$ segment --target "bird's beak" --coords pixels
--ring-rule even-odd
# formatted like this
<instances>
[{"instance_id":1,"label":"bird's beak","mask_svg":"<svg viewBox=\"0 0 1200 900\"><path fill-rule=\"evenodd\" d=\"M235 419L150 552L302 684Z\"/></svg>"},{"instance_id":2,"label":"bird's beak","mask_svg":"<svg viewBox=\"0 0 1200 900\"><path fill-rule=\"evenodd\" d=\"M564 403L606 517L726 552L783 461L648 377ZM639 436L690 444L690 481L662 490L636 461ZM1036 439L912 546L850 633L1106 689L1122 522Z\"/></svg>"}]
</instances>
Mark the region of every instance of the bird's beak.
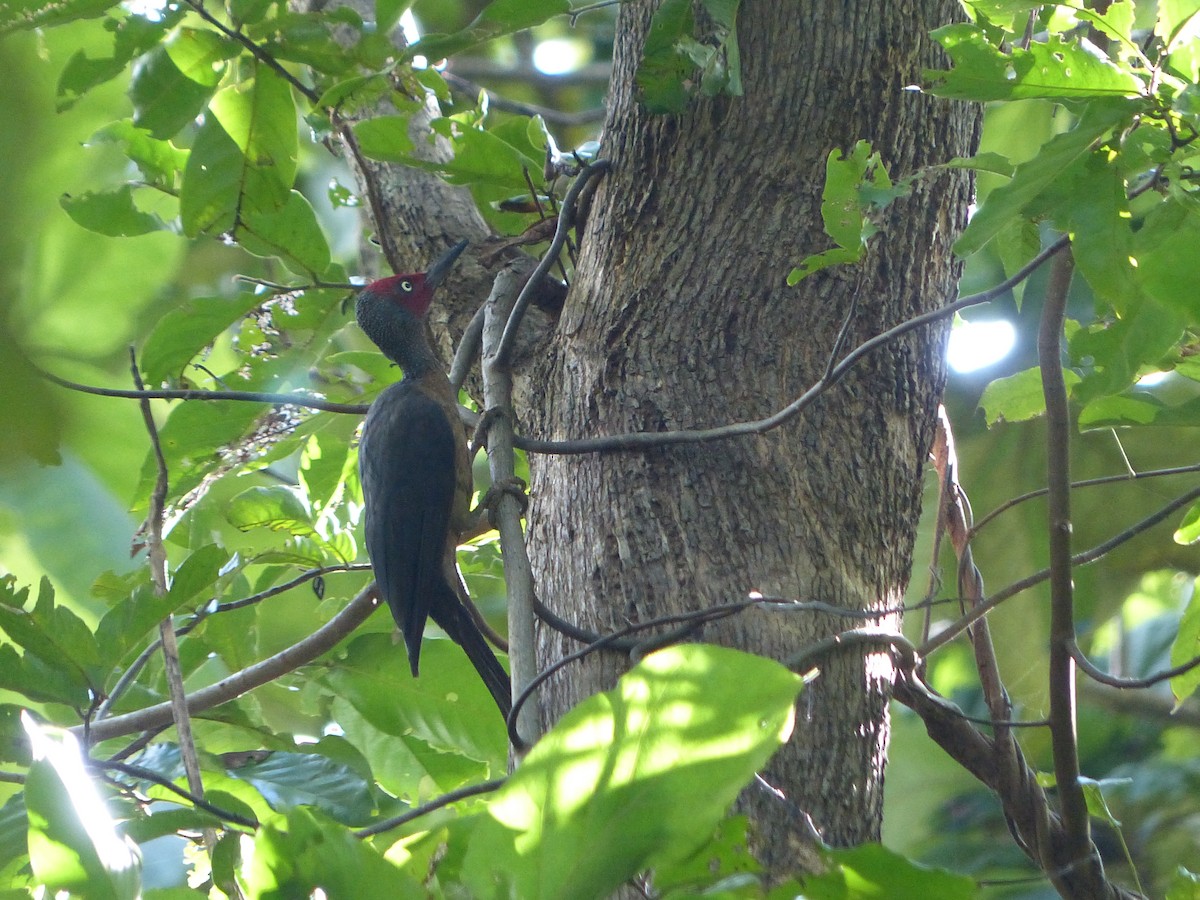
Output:
<instances>
[{"instance_id":1,"label":"bird's beak","mask_svg":"<svg viewBox=\"0 0 1200 900\"><path fill-rule=\"evenodd\" d=\"M425 283L431 289L436 287L450 270L459 256L467 246L469 242L465 238L452 247L440 258L429 267L425 274Z\"/></svg>"}]
</instances>

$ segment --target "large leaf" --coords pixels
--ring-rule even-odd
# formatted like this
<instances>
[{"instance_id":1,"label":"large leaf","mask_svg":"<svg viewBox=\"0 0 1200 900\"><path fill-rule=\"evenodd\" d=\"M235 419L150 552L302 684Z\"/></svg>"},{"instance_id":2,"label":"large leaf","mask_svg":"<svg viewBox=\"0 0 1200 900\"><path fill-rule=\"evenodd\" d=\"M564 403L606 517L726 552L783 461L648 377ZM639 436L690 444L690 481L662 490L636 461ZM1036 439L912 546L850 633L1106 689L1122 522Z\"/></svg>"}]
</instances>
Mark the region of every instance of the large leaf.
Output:
<instances>
[{"instance_id":1,"label":"large leaf","mask_svg":"<svg viewBox=\"0 0 1200 900\"><path fill-rule=\"evenodd\" d=\"M10 575L0 580L0 630L12 644L0 644L0 686L33 697L67 703L81 708L87 705L89 692L98 691L100 674L97 669L101 654L95 637L87 626L72 610L55 602L53 589L48 579L43 578L35 605L30 609L25 609L29 589L15 590L15 578ZM20 655L14 652L13 645L20 648Z\"/></svg>"},{"instance_id":2,"label":"large leaf","mask_svg":"<svg viewBox=\"0 0 1200 900\"><path fill-rule=\"evenodd\" d=\"M263 297L244 291L231 296L203 297L183 300L159 318L144 345L139 360L145 380L152 385L175 382L183 375L185 365L217 338L226 329L264 301Z\"/></svg>"},{"instance_id":3,"label":"large leaf","mask_svg":"<svg viewBox=\"0 0 1200 900\"><path fill-rule=\"evenodd\" d=\"M298 163L298 127L295 107L288 84L266 66L258 66L254 79L224 88L214 96L188 160L181 195L181 215L185 233L191 237L206 233L231 231L239 222L239 216L249 209L260 216L276 212L289 202Z\"/></svg>"},{"instance_id":4,"label":"large leaf","mask_svg":"<svg viewBox=\"0 0 1200 900\"><path fill-rule=\"evenodd\" d=\"M184 28L179 30L140 60L132 73L130 96L134 106L134 125L149 132L155 139L170 139L198 116L217 88L226 69L226 60L237 51L233 45L210 30Z\"/></svg>"},{"instance_id":5,"label":"large leaf","mask_svg":"<svg viewBox=\"0 0 1200 900\"><path fill-rule=\"evenodd\" d=\"M1200 205L1191 197L1169 199L1155 207L1133 240L1139 280L1148 294L1160 302L1184 315L1190 323L1200 323L1200 299L1194 287L1200 283L1200 255L1194 251L1200 244Z\"/></svg>"},{"instance_id":6,"label":"large leaf","mask_svg":"<svg viewBox=\"0 0 1200 900\"><path fill-rule=\"evenodd\" d=\"M872 900L885 897L889 900L971 900L977 896L977 886L972 878L921 866L877 844L865 844L854 848L832 850L826 854L831 867L827 873L804 880L802 896L811 900Z\"/></svg>"},{"instance_id":7,"label":"large leaf","mask_svg":"<svg viewBox=\"0 0 1200 900\"><path fill-rule=\"evenodd\" d=\"M140 895L140 859L133 844L118 833L84 766L77 742L68 732L52 733L27 717L26 722L35 757L25 783L25 799L29 824L28 838L31 864L37 881L54 891L70 891L97 900L133 900Z\"/></svg>"},{"instance_id":8,"label":"large leaf","mask_svg":"<svg viewBox=\"0 0 1200 900\"><path fill-rule=\"evenodd\" d=\"M686 857L710 837L738 792L790 734L801 678L771 660L709 645L686 645L655 652L622 677L614 690L589 698L566 715L536 746L488 804L488 815L475 829L463 872L480 895L536 898L604 896L645 867ZM512 861L502 868L493 864L497 858Z\"/></svg>"},{"instance_id":9,"label":"large leaf","mask_svg":"<svg viewBox=\"0 0 1200 900\"><path fill-rule=\"evenodd\" d=\"M427 34L407 50L408 58L423 56L432 61L436 61L504 35L534 27L555 16L570 13L570 3L566 0L492 0L468 27L451 34Z\"/></svg>"},{"instance_id":10,"label":"large leaf","mask_svg":"<svg viewBox=\"0 0 1200 900\"><path fill-rule=\"evenodd\" d=\"M971 24L961 23L938 28L933 35L951 57L955 67L948 71L928 71L925 76L933 81L928 90L940 96L977 101L1012 100L1038 98L1069 99L1137 96L1143 89L1143 83L1132 72L1124 70L1103 56L1084 47L1077 41L1051 34L1045 42L1033 42L1028 49L1013 46L1005 52L989 42L982 28Z\"/></svg>"},{"instance_id":11,"label":"large leaf","mask_svg":"<svg viewBox=\"0 0 1200 900\"><path fill-rule=\"evenodd\" d=\"M507 757L504 723L485 687L463 652L449 640L426 640L421 651L421 677L413 679L403 644L384 634L364 634L351 642L344 658L324 678L332 689L351 703L368 722L387 734L416 737L438 751L458 754L489 764L494 774L504 770Z\"/></svg>"},{"instance_id":12,"label":"large leaf","mask_svg":"<svg viewBox=\"0 0 1200 900\"><path fill-rule=\"evenodd\" d=\"M310 203L300 192L292 190L281 207L266 212L252 205L242 211L242 227L236 232L244 249L258 256L279 258L293 273L315 279L323 275L330 264L331 254L327 240Z\"/></svg>"},{"instance_id":13,"label":"large leaf","mask_svg":"<svg viewBox=\"0 0 1200 900\"><path fill-rule=\"evenodd\" d=\"M1011 181L991 192L955 245L955 252L963 258L973 254L1020 215L1073 166L1078 164L1096 141L1107 134L1120 123L1131 120L1137 109L1135 104L1117 101L1090 104L1087 111L1073 129L1055 136L1042 147L1036 156L1018 166Z\"/></svg>"},{"instance_id":14,"label":"large leaf","mask_svg":"<svg viewBox=\"0 0 1200 900\"><path fill-rule=\"evenodd\" d=\"M318 894L333 900L399 900L429 896L420 883L390 863L367 843L356 838L344 827L329 821L315 810L295 808L285 816L274 817L264 822L254 838L254 852L248 855L239 879L249 900L286 900Z\"/></svg>"},{"instance_id":15,"label":"large leaf","mask_svg":"<svg viewBox=\"0 0 1200 900\"><path fill-rule=\"evenodd\" d=\"M1041 370L1035 367L1011 376L994 380L987 385L980 400L980 405L984 411L989 427L1000 421L1019 422L1040 416L1046 411ZM1068 369L1064 374L1068 388L1079 382L1079 375Z\"/></svg>"},{"instance_id":16,"label":"large leaf","mask_svg":"<svg viewBox=\"0 0 1200 900\"><path fill-rule=\"evenodd\" d=\"M375 806L370 787L361 777L345 766L318 754L274 752L261 759L231 770L230 774L253 785L276 810L284 810L302 806L309 806L319 809L326 815L345 824L360 824L366 821Z\"/></svg>"},{"instance_id":17,"label":"large leaf","mask_svg":"<svg viewBox=\"0 0 1200 900\"><path fill-rule=\"evenodd\" d=\"M98 233L110 236L131 236L144 234L167 228L166 224L156 215L138 209L135 204L132 186L125 185L112 191L88 192L76 198L66 194L59 200L65 211L81 226Z\"/></svg>"}]
</instances>

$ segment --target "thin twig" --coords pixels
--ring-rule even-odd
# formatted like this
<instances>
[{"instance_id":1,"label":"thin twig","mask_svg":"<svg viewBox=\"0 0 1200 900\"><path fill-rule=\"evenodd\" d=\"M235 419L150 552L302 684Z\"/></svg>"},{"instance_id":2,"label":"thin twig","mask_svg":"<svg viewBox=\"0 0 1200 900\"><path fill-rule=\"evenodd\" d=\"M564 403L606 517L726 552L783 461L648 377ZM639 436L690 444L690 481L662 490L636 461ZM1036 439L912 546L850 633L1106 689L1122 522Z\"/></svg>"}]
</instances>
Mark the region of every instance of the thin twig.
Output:
<instances>
[{"instance_id":1,"label":"thin twig","mask_svg":"<svg viewBox=\"0 0 1200 900\"><path fill-rule=\"evenodd\" d=\"M151 399L258 402L277 406L294 406L323 411L359 415L365 415L370 405L338 403L300 394L242 391L187 389L152 389L134 390L107 388L87 385L69 380L34 367L36 373L52 383L70 390L100 396L141 400Z\"/></svg>"},{"instance_id":2,"label":"thin twig","mask_svg":"<svg viewBox=\"0 0 1200 900\"><path fill-rule=\"evenodd\" d=\"M184 0L199 16L227 37L245 47L256 60L265 65L290 84L314 105L319 101L320 95L310 87L306 85L284 67L269 53L240 31L227 26L206 10L200 0Z\"/></svg>"},{"instance_id":3,"label":"thin twig","mask_svg":"<svg viewBox=\"0 0 1200 900\"><path fill-rule=\"evenodd\" d=\"M178 646L174 631L173 616L169 611L159 624L159 638L172 710L172 717L178 737L181 757L189 787L194 795L203 798L204 790L188 709ZM169 485L168 469L149 399L143 398L139 403L143 419L152 447L156 470L156 481L150 497L146 524L148 558L155 594L163 598L168 592L167 558L163 542L164 511ZM130 347L131 374L136 388L141 391L144 387L134 349ZM208 841L210 853L214 845Z\"/></svg>"},{"instance_id":4,"label":"thin twig","mask_svg":"<svg viewBox=\"0 0 1200 900\"><path fill-rule=\"evenodd\" d=\"M905 334L950 316L964 309L997 299L1026 279L1042 265L1069 245L1067 237L1052 243L1014 275L986 291L960 299L941 308L916 316L881 333L854 348L837 365L827 369L827 374L786 407L765 418L704 429L651 432L636 432L571 440L518 439L517 447L528 452L561 455L636 450L673 445L692 444L744 436L764 434L787 423L845 377L866 356Z\"/></svg>"},{"instance_id":5,"label":"thin twig","mask_svg":"<svg viewBox=\"0 0 1200 900\"><path fill-rule=\"evenodd\" d=\"M231 611L253 605L288 591L309 581L332 573L345 572L366 572L371 570L370 563L352 563L326 566L309 569L287 581L246 597L220 603L208 611L203 612L205 616Z\"/></svg>"},{"instance_id":6,"label":"thin twig","mask_svg":"<svg viewBox=\"0 0 1200 900\"><path fill-rule=\"evenodd\" d=\"M1071 482L1072 490L1090 487L1121 483L1184 474L1194 474L1200 471L1200 464L1189 465L1105 476ZM972 538L978 534L982 528L1003 513L1020 504L1046 495L1049 488L1039 488L1014 497L1002 503L976 522L971 531Z\"/></svg>"},{"instance_id":7,"label":"thin twig","mask_svg":"<svg viewBox=\"0 0 1200 900\"><path fill-rule=\"evenodd\" d=\"M259 825L257 821L222 808L211 803L204 798L178 786L170 779L143 767L110 760L89 760L89 765L95 769L116 771L131 777L151 782L166 789L187 800L196 807L213 815L226 822L252 829L257 829Z\"/></svg>"},{"instance_id":8,"label":"thin twig","mask_svg":"<svg viewBox=\"0 0 1200 900\"><path fill-rule=\"evenodd\" d=\"M501 778L466 786L447 793L406 813L376 823L353 832L357 838L366 838L393 829L458 801L498 790L507 779Z\"/></svg>"},{"instance_id":9,"label":"thin twig","mask_svg":"<svg viewBox=\"0 0 1200 900\"><path fill-rule=\"evenodd\" d=\"M612 167L608 160L598 159L584 167L576 177L561 206L554 236L550 245L518 296L505 327L503 335L495 353L496 365L509 366L515 345L516 337L526 309L539 289L543 278L556 261L575 223L576 206L580 193L590 180L608 171Z\"/></svg>"},{"instance_id":10,"label":"thin twig","mask_svg":"<svg viewBox=\"0 0 1200 900\"><path fill-rule=\"evenodd\" d=\"M1146 677L1136 678L1114 676L1100 669L1090 661L1078 646L1076 641L1072 640L1068 647L1072 657L1081 669L1093 680L1109 687L1128 689L1145 689L1188 672L1200 665L1200 655L1181 664Z\"/></svg>"},{"instance_id":11,"label":"thin twig","mask_svg":"<svg viewBox=\"0 0 1200 900\"><path fill-rule=\"evenodd\" d=\"M1047 568L1010 584L970 610L958 620L921 645L918 649L920 654L926 657L939 648L951 641L1002 602L1050 578L1050 570ZM1200 488L1195 488L1174 499L1155 512L1098 545L1074 555L1071 561L1073 566L1085 565L1098 560L1117 547L1163 521L1181 508L1200 499Z\"/></svg>"}]
</instances>

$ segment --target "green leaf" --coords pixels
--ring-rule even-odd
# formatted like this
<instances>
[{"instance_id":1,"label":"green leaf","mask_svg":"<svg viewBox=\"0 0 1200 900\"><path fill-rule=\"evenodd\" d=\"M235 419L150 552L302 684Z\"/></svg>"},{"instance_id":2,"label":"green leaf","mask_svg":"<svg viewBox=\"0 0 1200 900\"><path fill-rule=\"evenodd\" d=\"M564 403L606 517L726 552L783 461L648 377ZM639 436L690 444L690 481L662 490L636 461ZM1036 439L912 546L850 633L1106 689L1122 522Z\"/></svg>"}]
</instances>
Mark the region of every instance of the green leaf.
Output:
<instances>
[{"instance_id":1,"label":"green leaf","mask_svg":"<svg viewBox=\"0 0 1200 900\"><path fill-rule=\"evenodd\" d=\"M297 191L291 191L281 208L265 212L251 206L243 211L241 227L235 232L244 249L257 256L276 257L295 274L315 278L325 273L331 262L330 248L315 212L307 199Z\"/></svg>"},{"instance_id":2,"label":"green leaf","mask_svg":"<svg viewBox=\"0 0 1200 900\"><path fill-rule=\"evenodd\" d=\"M1008 377L994 380L986 387L980 400L989 428L1000 421L1013 422L1023 421L1043 415L1045 408L1041 371L1035 367ZM1068 388L1080 381L1079 375L1070 370L1065 370L1064 375Z\"/></svg>"},{"instance_id":3,"label":"green leaf","mask_svg":"<svg viewBox=\"0 0 1200 900\"><path fill-rule=\"evenodd\" d=\"M4 596L0 597L0 628L22 652L22 662L17 668L32 676L46 670L57 673L56 681L64 687L70 685L73 693L98 688L94 669L100 658L99 648L90 629L72 610L55 602L53 589L48 579L43 577L36 602L30 611L23 608L29 591L13 592L11 575L4 582Z\"/></svg>"},{"instance_id":4,"label":"green leaf","mask_svg":"<svg viewBox=\"0 0 1200 900\"><path fill-rule=\"evenodd\" d=\"M735 23L740 0L701 0L707 16L704 21L707 32L700 40L695 34L695 20L690 0L665 0L654 13L643 49L643 57L636 76L641 101L648 111L657 114L681 112L698 89L704 96L713 97L721 93L733 96L741 96L740 54Z\"/></svg>"},{"instance_id":5,"label":"green leaf","mask_svg":"<svg viewBox=\"0 0 1200 900\"><path fill-rule=\"evenodd\" d=\"M1183 545L1190 545L1200 540L1200 503L1189 508L1173 537L1176 543Z\"/></svg>"},{"instance_id":6,"label":"green leaf","mask_svg":"<svg viewBox=\"0 0 1200 900\"><path fill-rule=\"evenodd\" d=\"M1165 900L1200 900L1200 875L1191 872L1182 866L1178 866L1175 872L1168 890L1165 896Z\"/></svg>"},{"instance_id":7,"label":"green leaf","mask_svg":"<svg viewBox=\"0 0 1200 900\"><path fill-rule=\"evenodd\" d=\"M1180 620L1178 632L1171 646L1170 655L1170 663L1172 667L1183 665L1200 655L1200 593L1194 590ZM1195 693L1200 684L1200 667L1196 667L1171 679L1171 689L1176 701L1176 707ZM1200 516L1196 506L1188 511L1182 531L1185 527L1192 532L1197 531L1196 520Z\"/></svg>"},{"instance_id":8,"label":"green leaf","mask_svg":"<svg viewBox=\"0 0 1200 900\"><path fill-rule=\"evenodd\" d=\"M191 237L204 233L231 231L238 223L238 214L268 215L290 204L298 160L298 130L296 112L289 85L264 65L259 65L254 79L224 88L214 96L188 160L182 188L180 212L185 233Z\"/></svg>"},{"instance_id":9,"label":"green leaf","mask_svg":"<svg viewBox=\"0 0 1200 900\"><path fill-rule=\"evenodd\" d=\"M805 277L830 266L855 263L861 259L868 240L877 230L871 219L871 214L886 206L896 197L907 192L907 188L893 186L879 156L867 141L859 141L848 155L834 149L827 157L825 182L821 208L825 231L839 246L808 257L788 274L787 283L793 286Z\"/></svg>"},{"instance_id":10,"label":"green leaf","mask_svg":"<svg viewBox=\"0 0 1200 900\"><path fill-rule=\"evenodd\" d=\"M695 26L691 0L664 0L653 14L643 49L643 57L638 69L636 79L642 103L649 112L656 114L677 113L686 107L690 94L685 81L694 69L694 65L689 57L678 49L677 45L684 37L691 38Z\"/></svg>"},{"instance_id":11,"label":"green leaf","mask_svg":"<svg viewBox=\"0 0 1200 900\"><path fill-rule=\"evenodd\" d=\"M145 129L137 127L131 120L121 120L109 124L95 133L89 143L119 143L128 157L138 168L144 180L149 184L170 189L175 186L186 164L188 152L176 147L168 141L156 139Z\"/></svg>"},{"instance_id":12,"label":"green leaf","mask_svg":"<svg viewBox=\"0 0 1200 900\"><path fill-rule=\"evenodd\" d=\"M975 881L969 877L922 866L877 844L864 844L857 847L826 851L825 856L831 867L827 873L807 878L803 881L803 896L809 900L871 900L885 897L889 900L971 900L977 896Z\"/></svg>"},{"instance_id":13,"label":"green leaf","mask_svg":"<svg viewBox=\"0 0 1200 900\"><path fill-rule=\"evenodd\" d=\"M614 690L587 699L565 715L535 747L488 804L488 816L477 825L464 864L464 876L480 896L603 897L642 869L689 856L709 837L740 790L790 734L801 679L772 660L709 645L686 645L654 652L622 677ZM497 858L511 861L503 869L492 864Z\"/></svg>"},{"instance_id":14,"label":"green leaf","mask_svg":"<svg viewBox=\"0 0 1200 900\"><path fill-rule=\"evenodd\" d=\"M265 404L236 401L182 402L174 406L169 417L160 430L160 442L171 478L171 497L181 497L199 485L205 475L227 464L221 451L245 436L264 412ZM152 456L148 454L142 469L137 497L148 497L157 472Z\"/></svg>"},{"instance_id":15,"label":"green leaf","mask_svg":"<svg viewBox=\"0 0 1200 900\"><path fill-rule=\"evenodd\" d=\"M356 123L353 128L360 150L367 156L373 159L390 162L405 162L413 153L413 144L408 132L410 117L405 115L391 115L374 117Z\"/></svg>"},{"instance_id":16,"label":"green leaf","mask_svg":"<svg viewBox=\"0 0 1200 900\"><path fill-rule=\"evenodd\" d=\"M262 296L244 291L232 296L200 297L183 300L159 318L143 347L139 362L146 381L150 384L175 383L182 378L185 366L215 340L225 330L264 301Z\"/></svg>"},{"instance_id":17,"label":"green leaf","mask_svg":"<svg viewBox=\"0 0 1200 900\"><path fill-rule=\"evenodd\" d=\"M410 60L418 56L425 56L431 63L499 37L537 26L555 16L569 14L570 6L569 0L492 0L468 27L452 34L428 34L407 49L405 56Z\"/></svg>"},{"instance_id":18,"label":"green leaf","mask_svg":"<svg viewBox=\"0 0 1200 900\"><path fill-rule=\"evenodd\" d=\"M18 30L28 30L56 26L81 19L96 18L118 4L119 0L3 0L0 4L0 34Z\"/></svg>"},{"instance_id":19,"label":"green leaf","mask_svg":"<svg viewBox=\"0 0 1200 900\"><path fill-rule=\"evenodd\" d=\"M1200 241L1200 205L1190 198L1176 198L1172 197L1157 205L1147 217L1144 226L1134 235L1133 250L1138 279L1146 292L1160 302L1184 315L1190 323L1200 323L1200 305L1195 288L1200 282L1200 254L1194 252Z\"/></svg>"},{"instance_id":20,"label":"green leaf","mask_svg":"<svg viewBox=\"0 0 1200 900\"><path fill-rule=\"evenodd\" d=\"M1154 424L1164 409L1162 402L1145 393L1103 396L1085 405L1080 413L1078 423L1079 429L1083 431L1124 426Z\"/></svg>"},{"instance_id":21,"label":"green leaf","mask_svg":"<svg viewBox=\"0 0 1200 900\"><path fill-rule=\"evenodd\" d=\"M1176 42L1196 39L1194 29L1189 33L1188 26L1200 13L1200 0L1158 0L1157 7L1158 17L1154 32L1166 42L1168 52L1173 51L1178 46Z\"/></svg>"},{"instance_id":22,"label":"green leaf","mask_svg":"<svg viewBox=\"0 0 1200 900\"><path fill-rule=\"evenodd\" d=\"M308 537L316 533L311 520L311 512L292 489L282 486L250 488L234 497L229 503L226 515L229 522L242 531L264 527L276 531L283 531L295 535Z\"/></svg>"},{"instance_id":23,"label":"green leaf","mask_svg":"<svg viewBox=\"0 0 1200 900\"><path fill-rule=\"evenodd\" d=\"M103 655L103 664L110 673L136 648L142 647L164 618L175 610L167 596L158 596L151 585L145 584L108 608L97 627L96 636ZM116 681L114 674L108 681Z\"/></svg>"},{"instance_id":24,"label":"green leaf","mask_svg":"<svg viewBox=\"0 0 1200 900\"><path fill-rule=\"evenodd\" d=\"M1134 266L1134 237L1124 181L1116 161L1106 152L1092 152L1086 159L1077 179L1071 186L1070 222L1073 255L1077 265L1097 296L1109 302L1119 314L1142 296L1138 273Z\"/></svg>"},{"instance_id":25,"label":"green leaf","mask_svg":"<svg viewBox=\"0 0 1200 900\"><path fill-rule=\"evenodd\" d=\"M1015 25L1017 17L1027 18L1029 11L1040 7L1044 4L1038 0L965 0L965 6L974 11L974 17L983 19L1007 30L1011 33Z\"/></svg>"},{"instance_id":26,"label":"green leaf","mask_svg":"<svg viewBox=\"0 0 1200 900\"><path fill-rule=\"evenodd\" d=\"M1092 369L1072 393L1072 398L1086 405L1100 396L1117 394L1134 385L1143 370L1171 358L1184 331L1184 321L1176 312L1148 299L1133 302L1115 321L1107 323L1099 322L1087 328L1080 328L1070 339L1069 345L1071 360L1081 365L1086 364Z\"/></svg>"},{"instance_id":27,"label":"green leaf","mask_svg":"<svg viewBox=\"0 0 1200 900\"><path fill-rule=\"evenodd\" d=\"M933 82L927 90L938 96L978 101L1012 100L1037 98L1070 99L1138 96L1144 88L1141 80L1104 57L1056 34L1050 34L1045 42L1033 42L1027 50L1014 46L1006 53L989 42L982 28L974 24L960 23L937 28L932 35L951 57L954 67L948 71L929 70L924 75Z\"/></svg>"},{"instance_id":28,"label":"green leaf","mask_svg":"<svg viewBox=\"0 0 1200 900\"><path fill-rule=\"evenodd\" d=\"M220 571L230 559L230 554L225 548L215 544L207 544L193 551L174 571L168 594L168 598L173 610L193 601L196 597L217 582Z\"/></svg>"},{"instance_id":29,"label":"green leaf","mask_svg":"<svg viewBox=\"0 0 1200 900\"><path fill-rule=\"evenodd\" d=\"M262 758L230 770L230 775L253 785L275 810L286 810L301 806L311 806L343 824L361 824L369 818L375 805L370 786L364 779L346 766L318 754L274 752Z\"/></svg>"},{"instance_id":30,"label":"green leaf","mask_svg":"<svg viewBox=\"0 0 1200 900\"><path fill-rule=\"evenodd\" d=\"M365 634L351 641L343 661L324 678L329 686L352 704L367 721L385 733L399 736L412 735L438 751L457 754L488 764L493 772L504 772L508 755L504 724L489 693L461 649L448 640L425 640L421 653L421 677L413 679L404 646L386 634Z\"/></svg>"},{"instance_id":31,"label":"green leaf","mask_svg":"<svg viewBox=\"0 0 1200 900\"><path fill-rule=\"evenodd\" d=\"M502 130L484 130L476 128L456 129L449 119L438 119L432 124L433 129L448 136L454 131L455 156L442 163L428 163L411 158L407 162L440 172L451 184L470 185L485 185L505 193L528 190L524 171L539 172L543 164L539 157L529 155L527 136L523 121L513 130L521 133L520 142L511 142Z\"/></svg>"},{"instance_id":32,"label":"green leaf","mask_svg":"<svg viewBox=\"0 0 1200 900\"><path fill-rule=\"evenodd\" d=\"M213 31L185 28L177 31L168 40L141 59L133 71L130 93L134 108L133 124L159 139L168 139L195 120L213 94L225 72L227 59L236 51Z\"/></svg>"},{"instance_id":33,"label":"green leaf","mask_svg":"<svg viewBox=\"0 0 1200 900\"><path fill-rule=\"evenodd\" d=\"M193 238L206 233L224 233L234 229L241 194L242 174L245 164L244 156L234 141L222 127L216 117L206 117L198 132L187 161L180 193L180 214L184 234Z\"/></svg>"},{"instance_id":34,"label":"green leaf","mask_svg":"<svg viewBox=\"0 0 1200 900\"><path fill-rule=\"evenodd\" d=\"M375 0L375 23L377 31L381 33L389 33L396 26L404 12L411 7L413 0Z\"/></svg>"},{"instance_id":35,"label":"green leaf","mask_svg":"<svg viewBox=\"0 0 1200 900\"><path fill-rule=\"evenodd\" d=\"M140 867L135 845L119 834L84 766L77 742L68 732L56 733L39 725L27 716L26 723L35 758L26 779L25 796L29 824L28 839L31 863L36 880L53 891L70 891L97 900L133 900L140 895Z\"/></svg>"},{"instance_id":36,"label":"green leaf","mask_svg":"<svg viewBox=\"0 0 1200 900\"><path fill-rule=\"evenodd\" d=\"M360 840L344 827L331 822L314 809L294 809L286 815L266 819L254 837L254 850L247 857L239 879L249 896L261 900L282 900L311 896L318 891L332 900L401 900L426 897L427 893L421 884L388 861L368 843Z\"/></svg>"},{"instance_id":37,"label":"green leaf","mask_svg":"<svg viewBox=\"0 0 1200 900\"><path fill-rule=\"evenodd\" d=\"M153 49L163 38L164 34L174 27L182 16L182 10L171 10L154 20L138 15L130 15L120 19L111 18L105 19L104 26L113 36L112 56L105 58L92 58L80 49L71 57L59 78L57 93L57 107L60 112L70 108L83 96L95 87L120 75L134 57Z\"/></svg>"},{"instance_id":38,"label":"green leaf","mask_svg":"<svg viewBox=\"0 0 1200 900\"><path fill-rule=\"evenodd\" d=\"M76 223L92 231L110 236L135 236L167 228L166 224L155 215L138 210L134 203L132 186L126 185L113 191L101 192L88 192L78 197L63 195L60 199L61 206Z\"/></svg>"},{"instance_id":39,"label":"green leaf","mask_svg":"<svg viewBox=\"0 0 1200 900\"><path fill-rule=\"evenodd\" d=\"M992 191L972 219L954 247L955 253L964 258L972 255L1030 206L1071 167L1078 164L1096 140L1107 134L1116 126L1131 119L1136 110L1136 105L1118 101L1103 103L1092 103L1073 129L1057 135L1045 144L1033 158L1018 166L1010 182Z\"/></svg>"}]
</instances>

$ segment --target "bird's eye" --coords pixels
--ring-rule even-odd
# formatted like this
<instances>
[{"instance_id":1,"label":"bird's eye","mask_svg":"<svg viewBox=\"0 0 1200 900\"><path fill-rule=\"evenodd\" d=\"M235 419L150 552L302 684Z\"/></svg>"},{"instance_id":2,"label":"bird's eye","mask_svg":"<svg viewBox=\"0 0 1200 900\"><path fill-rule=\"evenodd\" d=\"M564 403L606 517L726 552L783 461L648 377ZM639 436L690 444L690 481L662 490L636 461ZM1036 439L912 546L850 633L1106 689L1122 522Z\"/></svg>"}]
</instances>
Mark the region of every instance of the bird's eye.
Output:
<instances>
[{"instance_id":1,"label":"bird's eye","mask_svg":"<svg viewBox=\"0 0 1200 900\"><path fill-rule=\"evenodd\" d=\"M400 284L401 289L406 292L412 292L412 282L406 279L401 281Z\"/></svg>"}]
</instances>

